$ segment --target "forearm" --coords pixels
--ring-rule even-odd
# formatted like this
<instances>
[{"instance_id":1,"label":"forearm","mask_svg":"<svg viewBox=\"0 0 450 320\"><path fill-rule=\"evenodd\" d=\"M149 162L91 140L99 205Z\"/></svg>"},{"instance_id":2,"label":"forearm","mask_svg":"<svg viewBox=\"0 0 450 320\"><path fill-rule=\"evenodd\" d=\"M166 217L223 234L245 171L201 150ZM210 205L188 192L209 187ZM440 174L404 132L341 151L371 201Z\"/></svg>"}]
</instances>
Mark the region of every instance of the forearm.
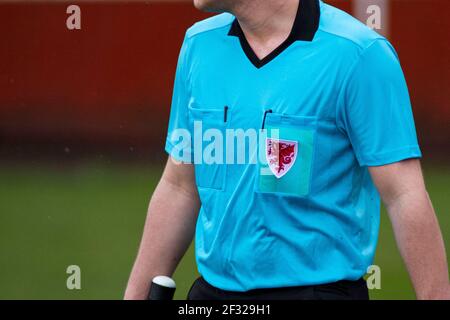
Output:
<instances>
[{"instance_id":1,"label":"forearm","mask_svg":"<svg viewBox=\"0 0 450 320\"><path fill-rule=\"evenodd\" d=\"M175 269L191 242L193 237L198 210L198 201L195 195L190 194L175 184L163 178L156 189L150 202L145 226L138 254L130 277L125 295L125 299L145 299L148 293L150 281L155 275L164 275L171 276Z\"/></svg>"},{"instance_id":2,"label":"forearm","mask_svg":"<svg viewBox=\"0 0 450 320\"><path fill-rule=\"evenodd\" d=\"M411 278L418 299L435 299L448 298L450 289L446 254L443 240L439 225L430 200L425 190L422 191L405 193L388 205L388 210L393 226L398 246Z\"/></svg>"}]
</instances>

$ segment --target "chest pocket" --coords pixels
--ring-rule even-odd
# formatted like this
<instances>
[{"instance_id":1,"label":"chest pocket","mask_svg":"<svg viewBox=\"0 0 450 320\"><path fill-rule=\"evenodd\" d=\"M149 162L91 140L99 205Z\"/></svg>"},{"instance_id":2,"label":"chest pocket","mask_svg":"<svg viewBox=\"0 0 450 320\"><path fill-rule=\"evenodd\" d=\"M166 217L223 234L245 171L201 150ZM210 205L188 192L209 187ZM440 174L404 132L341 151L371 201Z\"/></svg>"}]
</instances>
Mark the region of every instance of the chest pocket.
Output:
<instances>
[{"instance_id":1,"label":"chest pocket","mask_svg":"<svg viewBox=\"0 0 450 320\"><path fill-rule=\"evenodd\" d=\"M225 170L226 170L224 149L225 151L225 133L227 126L227 110L224 108L213 108L189 107L189 118L193 134L193 142L196 184L200 188L206 188L218 190L223 190L225 186Z\"/></svg>"},{"instance_id":2,"label":"chest pocket","mask_svg":"<svg viewBox=\"0 0 450 320\"><path fill-rule=\"evenodd\" d=\"M260 159L257 172L255 191L261 193L282 194L303 197L308 195L310 190L310 184L313 161L315 139L317 124L317 117L294 116L272 113L267 113L265 121L265 127L267 135L264 143L260 143L259 147Z\"/></svg>"}]
</instances>

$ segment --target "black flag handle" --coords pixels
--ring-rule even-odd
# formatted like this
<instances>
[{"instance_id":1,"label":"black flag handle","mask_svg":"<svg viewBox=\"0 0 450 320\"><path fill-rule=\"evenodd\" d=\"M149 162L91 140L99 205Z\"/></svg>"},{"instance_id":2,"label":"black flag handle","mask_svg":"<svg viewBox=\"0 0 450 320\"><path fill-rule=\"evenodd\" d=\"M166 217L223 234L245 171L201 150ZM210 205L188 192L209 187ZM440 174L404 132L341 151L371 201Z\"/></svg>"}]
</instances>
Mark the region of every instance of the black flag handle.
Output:
<instances>
[{"instance_id":1,"label":"black flag handle","mask_svg":"<svg viewBox=\"0 0 450 320\"><path fill-rule=\"evenodd\" d=\"M154 278L153 277L150 287L148 298L148 300L172 300L176 289L175 281L171 278L166 276L158 276Z\"/></svg>"}]
</instances>

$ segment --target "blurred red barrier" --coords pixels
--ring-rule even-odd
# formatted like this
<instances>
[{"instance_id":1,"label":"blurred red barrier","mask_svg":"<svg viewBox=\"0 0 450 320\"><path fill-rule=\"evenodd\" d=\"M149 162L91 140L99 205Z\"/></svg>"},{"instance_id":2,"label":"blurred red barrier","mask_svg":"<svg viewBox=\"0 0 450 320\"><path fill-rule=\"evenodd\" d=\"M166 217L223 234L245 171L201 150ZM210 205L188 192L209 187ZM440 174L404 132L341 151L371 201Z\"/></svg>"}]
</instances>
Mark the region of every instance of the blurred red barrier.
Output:
<instances>
[{"instance_id":1,"label":"blurred red barrier","mask_svg":"<svg viewBox=\"0 0 450 320\"><path fill-rule=\"evenodd\" d=\"M23 145L34 146L42 152L41 146L48 145L66 146L81 145L80 150L89 146L120 146L144 148L153 145L162 148L170 102L173 78L178 51L186 28L194 22L208 16L195 10L190 2L136 2L126 3L114 2L80 3L82 14L82 30L71 31L66 28L66 3L50 2L44 3L0 3L0 152L14 152L12 147ZM398 50L408 79L422 141L427 145L443 146L447 143L449 122L450 48L447 40L450 24L446 14L450 11L450 0L412 0L408 1L392 1L391 39ZM330 2L350 12L351 2L342 0Z\"/></svg>"},{"instance_id":2,"label":"blurred red barrier","mask_svg":"<svg viewBox=\"0 0 450 320\"><path fill-rule=\"evenodd\" d=\"M448 156L450 152L449 144L450 140L450 46L449 38L450 30L450 20L447 16L450 12L450 1L446 0L391 0L391 34L390 39L398 52L407 80L414 109L420 139L424 147Z\"/></svg>"},{"instance_id":3,"label":"blurred red barrier","mask_svg":"<svg viewBox=\"0 0 450 320\"><path fill-rule=\"evenodd\" d=\"M4 144L50 143L61 144L129 143L136 145L160 140L166 122L177 55L186 29L196 20L207 16L197 11L188 3L86 3L81 3L82 30L69 31L66 27L66 3L25 3L0 5L0 36L2 40L0 55L0 135Z\"/></svg>"}]
</instances>

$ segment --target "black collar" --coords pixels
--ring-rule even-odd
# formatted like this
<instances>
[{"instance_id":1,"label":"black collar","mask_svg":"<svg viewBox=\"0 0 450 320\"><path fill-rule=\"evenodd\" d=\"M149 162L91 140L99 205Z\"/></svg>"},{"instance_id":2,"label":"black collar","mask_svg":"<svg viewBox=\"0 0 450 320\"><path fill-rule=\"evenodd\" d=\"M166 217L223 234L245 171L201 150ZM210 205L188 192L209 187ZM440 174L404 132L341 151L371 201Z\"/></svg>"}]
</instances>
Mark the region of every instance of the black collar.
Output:
<instances>
[{"instance_id":1,"label":"black collar","mask_svg":"<svg viewBox=\"0 0 450 320\"><path fill-rule=\"evenodd\" d=\"M263 59L258 58L247 41L237 19L234 20L228 34L230 36L235 36L239 38L243 49L250 61L258 68L260 68L272 60L292 44L297 41L305 41L312 42L319 26L320 16L320 0L300 0L300 2L296 17L290 34L286 40L278 47Z\"/></svg>"}]
</instances>

